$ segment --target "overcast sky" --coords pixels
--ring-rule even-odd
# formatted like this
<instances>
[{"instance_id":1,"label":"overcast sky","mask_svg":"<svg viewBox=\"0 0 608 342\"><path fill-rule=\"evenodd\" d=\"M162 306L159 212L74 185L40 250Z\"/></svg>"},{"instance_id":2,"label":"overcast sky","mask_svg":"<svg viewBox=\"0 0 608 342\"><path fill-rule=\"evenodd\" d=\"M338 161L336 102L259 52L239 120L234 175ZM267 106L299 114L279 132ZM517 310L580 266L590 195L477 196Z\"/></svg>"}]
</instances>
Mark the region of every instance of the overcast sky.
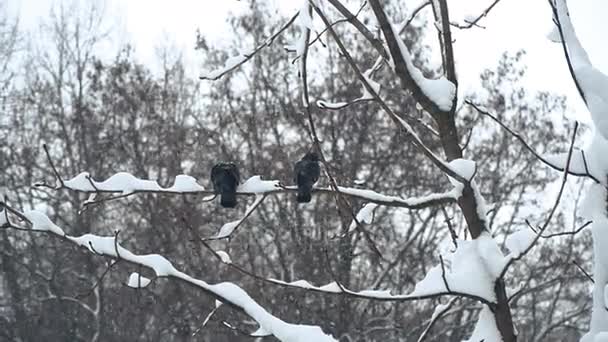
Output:
<instances>
[{"instance_id":1,"label":"overcast sky","mask_svg":"<svg viewBox=\"0 0 608 342\"><path fill-rule=\"evenodd\" d=\"M486 29L478 29L455 32L455 48L459 65L459 76L464 87L474 87L474 81L484 68L494 66L499 56L505 51L527 50L528 77L527 81L534 89L544 89L569 95L571 104L579 112L584 110L581 101L577 99L559 46L548 42L546 36L551 27L551 13L546 0L502 0L486 19L480 22ZM193 52L195 33L198 28L213 42L219 44L230 35L225 20L232 13L238 13L247 9L247 1L227 0L106 0L105 11L119 39L134 43L139 60L147 62L155 60L155 49L164 41L174 45L177 51L182 51L190 64L198 66L200 57ZM608 45L605 38L608 33L608 21L604 19L608 10L608 0L570 0L569 5L575 28L596 67L608 74ZM41 20L48 16L50 6L58 1L48 0L8 0L9 11L20 16L22 30L33 30ZM452 20L461 20L467 15L475 15L485 8L493 0L450 0ZM281 11L287 14L297 9L303 0L281 0ZM358 6L359 2L350 1L353 7ZM420 0L405 3L417 5Z\"/></svg>"}]
</instances>

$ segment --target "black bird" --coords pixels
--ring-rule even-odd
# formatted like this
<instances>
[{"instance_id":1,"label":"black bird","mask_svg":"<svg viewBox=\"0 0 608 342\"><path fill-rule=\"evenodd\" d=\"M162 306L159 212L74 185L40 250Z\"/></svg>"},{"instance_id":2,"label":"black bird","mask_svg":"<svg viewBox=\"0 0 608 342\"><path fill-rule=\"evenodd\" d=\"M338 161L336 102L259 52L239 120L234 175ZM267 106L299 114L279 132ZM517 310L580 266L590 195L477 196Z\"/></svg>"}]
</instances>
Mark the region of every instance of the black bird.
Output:
<instances>
[{"instance_id":1,"label":"black bird","mask_svg":"<svg viewBox=\"0 0 608 342\"><path fill-rule=\"evenodd\" d=\"M294 180L298 187L297 198L297 202L301 203L310 202L311 198L312 187L319 178L320 174L319 158L316 152L308 152L300 161L296 162L294 169Z\"/></svg>"},{"instance_id":2,"label":"black bird","mask_svg":"<svg viewBox=\"0 0 608 342\"><path fill-rule=\"evenodd\" d=\"M227 163L221 162L214 165L211 171L211 180L215 192L220 194L221 198L220 202L223 207L230 208L234 208L236 205L236 190L240 180L240 175L237 166L233 163Z\"/></svg>"}]
</instances>

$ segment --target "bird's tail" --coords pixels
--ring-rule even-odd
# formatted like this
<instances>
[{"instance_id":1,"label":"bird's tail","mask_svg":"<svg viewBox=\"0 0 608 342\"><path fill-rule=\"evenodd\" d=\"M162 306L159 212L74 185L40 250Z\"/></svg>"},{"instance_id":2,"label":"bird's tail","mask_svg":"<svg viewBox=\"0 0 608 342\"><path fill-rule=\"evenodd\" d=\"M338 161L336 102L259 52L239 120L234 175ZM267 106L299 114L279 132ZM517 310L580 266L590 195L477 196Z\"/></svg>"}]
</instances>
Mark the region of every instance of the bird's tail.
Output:
<instances>
[{"instance_id":1,"label":"bird's tail","mask_svg":"<svg viewBox=\"0 0 608 342\"><path fill-rule=\"evenodd\" d=\"M230 184L227 184L223 183L221 187L220 196L221 194L220 202L223 207L229 208L233 208L235 207L237 203L236 190L236 184L234 185Z\"/></svg>"},{"instance_id":2,"label":"bird's tail","mask_svg":"<svg viewBox=\"0 0 608 342\"><path fill-rule=\"evenodd\" d=\"M229 191L227 192L222 192L220 202L223 207L229 208L233 208L236 206L237 202L236 197L236 193L233 191Z\"/></svg>"},{"instance_id":3,"label":"bird's tail","mask_svg":"<svg viewBox=\"0 0 608 342\"><path fill-rule=\"evenodd\" d=\"M310 184L304 183L306 184L302 184L298 185L298 189L297 196L296 198L298 203L307 203L311 201L312 184Z\"/></svg>"}]
</instances>

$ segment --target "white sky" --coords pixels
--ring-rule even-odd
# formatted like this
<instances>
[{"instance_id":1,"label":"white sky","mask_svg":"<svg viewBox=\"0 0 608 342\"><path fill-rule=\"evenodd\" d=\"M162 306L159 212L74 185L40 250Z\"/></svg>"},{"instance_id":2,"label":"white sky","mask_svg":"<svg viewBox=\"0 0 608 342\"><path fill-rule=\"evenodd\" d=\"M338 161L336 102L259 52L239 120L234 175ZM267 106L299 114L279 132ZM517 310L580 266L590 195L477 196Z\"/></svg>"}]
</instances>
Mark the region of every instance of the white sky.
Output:
<instances>
[{"instance_id":1,"label":"white sky","mask_svg":"<svg viewBox=\"0 0 608 342\"><path fill-rule=\"evenodd\" d=\"M527 82L533 89L544 89L568 95L577 112L586 112L575 92L559 45L547 42L546 35L551 27L551 13L546 0L502 0L486 19L479 23L487 28L455 32L455 48L459 64L459 74L462 87L474 87L474 81L484 68L494 66L499 56L505 51L527 50L528 77ZM196 29L200 29L211 41L220 44L232 34L227 29L226 19L232 13L238 13L247 9L248 0L106 0L106 13L116 36L124 42L134 43L138 58L148 64L155 60L157 47L167 42L183 53L185 60L194 66L198 66L200 57L193 50ZM608 9L608 0L570 0L569 5L575 28L596 67L608 74L608 45L605 38L608 33L608 21L604 19ZM24 30L33 30L39 22L47 17L54 0L8 0L9 12L20 15L21 25ZM451 0L451 15L454 20L462 19L467 14L477 14L489 4L492 0L477 0L461 1ZM293 13L302 0L280 0L284 13ZM359 2L351 2L353 7L358 6ZM410 3L418 4L420 0Z\"/></svg>"}]
</instances>

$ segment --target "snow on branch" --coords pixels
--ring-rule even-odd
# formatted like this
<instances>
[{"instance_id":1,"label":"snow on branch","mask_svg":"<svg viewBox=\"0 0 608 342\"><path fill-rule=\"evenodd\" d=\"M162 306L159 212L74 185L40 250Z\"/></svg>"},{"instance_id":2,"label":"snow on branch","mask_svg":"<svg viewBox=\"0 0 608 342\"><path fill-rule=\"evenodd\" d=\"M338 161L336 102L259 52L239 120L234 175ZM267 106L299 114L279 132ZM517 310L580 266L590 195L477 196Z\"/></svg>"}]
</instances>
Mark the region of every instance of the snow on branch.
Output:
<instances>
[{"instance_id":1,"label":"snow on branch","mask_svg":"<svg viewBox=\"0 0 608 342\"><path fill-rule=\"evenodd\" d=\"M226 60L223 67L212 71L203 71L199 78L202 80L216 80L236 69L248 61L256 54L263 49L271 45L277 37L281 35L299 16L299 11L275 33L268 38L261 44L247 53L241 53L231 57Z\"/></svg>"},{"instance_id":2,"label":"snow on branch","mask_svg":"<svg viewBox=\"0 0 608 342\"><path fill-rule=\"evenodd\" d=\"M335 342L336 340L322 331L320 327L316 326L295 324L288 323L272 315L256 302L242 289L233 283L227 282L211 284L191 276L179 270L166 258L157 254L138 255L121 246L117 239L118 233L114 236L99 236L92 234L87 234L80 236L71 236L66 234L49 219L44 213L37 211L22 213L8 206L4 202L0 202L0 206L27 223L32 229L13 227L34 232L46 232L65 241L86 249L95 254L126 262L151 269L155 274L157 278L162 277L180 280L199 288L223 303L244 312L257 322L262 330L271 334L281 341L288 342L307 342L311 341L328 342ZM128 284L133 287L143 287L149 284L149 279L144 278L134 272L130 277Z\"/></svg>"},{"instance_id":3,"label":"snow on branch","mask_svg":"<svg viewBox=\"0 0 608 342\"><path fill-rule=\"evenodd\" d=\"M313 4L313 7L328 29L338 46L340 51L343 55L359 79L367 90L380 105L383 110L387 113L392 121L401 129L403 129L414 145L417 148L427 157L443 172L464 184L468 184L469 180L463 177L449 167L450 166L426 146L409 124L402 118L395 113L379 95L368 82L351 55L340 38L332 27L330 22L323 13L320 8Z\"/></svg>"},{"instance_id":4,"label":"snow on branch","mask_svg":"<svg viewBox=\"0 0 608 342\"><path fill-rule=\"evenodd\" d=\"M494 296L491 290L493 280L483 281L471 287L466 286L465 282L471 279L480 280L482 276L477 272L471 277L472 267L463 264L457 268L446 269L444 264L438 274L433 271L422 280L418 284L414 290L408 294L392 294L389 289L373 290L363 290L357 291L346 288L344 284L334 281L324 285L317 286L304 279L288 282L259 275L248 270L237 264L233 263L223 251L216 251L190 225L188 227L195 240L199 242L218 260L232 269L263 282L283 287L299 289L326 294L379 301L395 301L402 302L435 298L443 296L451 296L464 297L475 300L488 305L494 305ZM472 256L468 261L474 260L494 260L494 265L491 269L494 275L499 269L497 265L503 258L497 258L496 253L500 253L496 244L492 238L482 239L467 242L471 246L478 246L469 249L459 255L468 254ZM483 261L484 265L489 265L490 261ZM371 287L376 288L380 283L376 283ZM488 266L484 266L483 270L489 270ZM483 279L491 279L490 275ZM462 275L455 275L458 271ZM448 286L444 286L448 280Z\"/></svg>"},{"instance_id":5,"label":"snow on branch","mask_svg":"<svg viewBox=\"0 0 608 342\"><path fill-rule=\"evenodd\" d=\"M370 0L370 4L378 21L387 43L397 76L400 78L402 86L407 89L411 90L414 97L422 106L427 111L432 114L449 112L454 107L456 92L456 85L448 80L443 76L438 79L429 79L425 77L419 69L414 66L409 51L399 36L399 30L392 25L378 0Z\"/></svg>"},{"instance_id":6,"label":"snow on branch","mask_svg":"<svg viewBox=\"0 0 608 342\"><path fill-rule=\"evenodd\" d=\"M371 101L375 100L374 96L370 93L364 85L362 85L362 95L359 97L349 102L328 103L327 101L319 100L316 102L317 106L323 109L337 110L345 108L350 105L358 103ZM381 87L379 83L372 80L370 75L374 72L374 68L371 68L362 74L368 84L372 87L375 93L379 93Z\"/></svg>"},{"instance_id":7,"label":"snow on branch","mask_svg":"<svg viewBox=\"0 0 608 342\"><path fill-rule=\"evenodd\" d=\"M561 42L571 75L574 81L578 91L591 114L592 120L596 129L604 139L608 140L608 76L604 74L593 66L585 50L579 40L576 34L570 18L566 0L550 0L554 15L554 21L557 27L560 37L559 43Z\"/></svg>"},{"instance_id":8,"label":"snow on branch","mask_svg":"<svg viewBox=\"0 0 608 342\"><path fill-rule=\"evenodd\" d=\"M71 179L64 181L56 169L47 151L47 158L56 178L55 185L50 185L44 182L39 182L34 185L46 187L56 190L67 189L74 191L88 193L92 195L84 204L85 206L129 196L139 193L180 194L198 194L209 195L204 200L213 198L216 193L212 190L207 190L193 177L186 175L177 175L172 186L166 188L162 187L154 180L143 180L125 172L120 172L103 181L96 181L87 172L83 172ZM335 189L329 188L313 188L313 194L333 194L337 193L381 205L393 207L402 207L412 209L422 209L427 207L455 202L461 194L459 189L455 188L447 192L418 197L404 198L382 194L372 190L339 186ZM257 197L256 202L261 197L272 194L288 193L297 192L297 185L283 185L277 180L264 180L256 174L237 187L237 194ZM95 197L105 193L118 195L99 199ZM465 177L458 175L455 171L451 171L461 180L468 181Z\"/></svg>"},{"instance_id":9,"label":"snow on branch","mask_svg":"<svg viewBox=\"0 0 608 342\"><path fill-rule=\"evenodd\" d=\"M551 155L543 155L534 150L519 133L514 131L495 116L471 101L465 99L465 103L473 108L479 113L489 117L520 142L522 146L535 156L540 161L544 164L558 171L564 171L567 157L567 153L563 153ZM591 178L595 183L600 183L600 178L595 176L590 169L591 169L588 157L584 150L578 149L574 149L572 155L572 159L569 166L568 173L575 176Z\"/></svg>"},{"instance_id":10,"label":"snow on branch","mask_svg":"<svg viewBox=\"0 0 608 342\"><path fill-rule=\"evenodd\" d=\"M501 341L503 340L496 324L496 320L492 311L488 306L484 305L479 315L478 320L476 324L473 332L469 339L462 342L473 342L486 341L488 342Z\"/></svg>"},{"instance_id":11,"label":"snow on branch","mask_svg":"<svg viewBox=\"0 0 608 342\"><path fill-rule=\"evenodd\" d=\"M543 224L536 229L530 225L530 227L535 232L533 235L520 231L515 232L508 238L507 246L511 253L506 257L506 261L500 274L501 279L512 264L516 261L524 257L534 246L543 235L544 232L555 215L564 191L568 176L570 174L569 169L572 162L572 158L574 150L574 146L578 129L578 122L575 122L569 149L565 164L560 187L553 205L548 215Z\"/></svg>"},{"instance_id":12,"label":"snow on branch","mask_svg":"<svg viewBox=\"0 0 608 342\"><path fill-rule=\"evenodd\" d=\"M220 229L216 235L206 240L213 240L226 239L231 237L236 230L255 210L263 201L266 197L266 195L256 195L256 199L247 209L243 217L238 220L226 223Z\"/></svg>"}]
</instances>

